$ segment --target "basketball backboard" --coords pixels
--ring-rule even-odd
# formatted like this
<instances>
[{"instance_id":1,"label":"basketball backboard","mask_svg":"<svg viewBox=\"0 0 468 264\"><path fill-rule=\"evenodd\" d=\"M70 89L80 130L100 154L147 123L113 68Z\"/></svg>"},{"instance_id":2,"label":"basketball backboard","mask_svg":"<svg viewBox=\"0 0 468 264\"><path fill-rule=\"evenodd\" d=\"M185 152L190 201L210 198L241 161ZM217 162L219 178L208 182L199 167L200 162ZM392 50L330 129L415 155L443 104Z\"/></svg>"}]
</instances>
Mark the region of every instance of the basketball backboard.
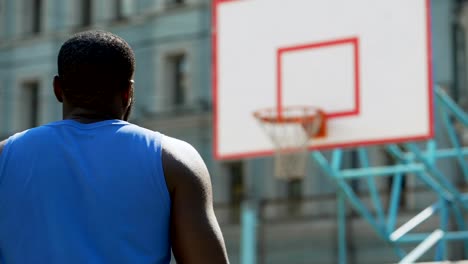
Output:
<instances>
[{"instance_id":1,"label":"basketball backboard","mask_svg":"<svg viewBox=\"0 0 468 264\"><path fill-rule=\"evenodd\" d=\"M432 80L430 18L429 0L287 0L213 0L213 53L214 140L215 156L219 159L234 159L269 155L273 153L273 145L251 113L262 108L301 105L318 107L325 111L328 119L327 137L310 140L309 149L321 149L358 146L427 139L433 137Z\"/></svg>"}]
</instances>

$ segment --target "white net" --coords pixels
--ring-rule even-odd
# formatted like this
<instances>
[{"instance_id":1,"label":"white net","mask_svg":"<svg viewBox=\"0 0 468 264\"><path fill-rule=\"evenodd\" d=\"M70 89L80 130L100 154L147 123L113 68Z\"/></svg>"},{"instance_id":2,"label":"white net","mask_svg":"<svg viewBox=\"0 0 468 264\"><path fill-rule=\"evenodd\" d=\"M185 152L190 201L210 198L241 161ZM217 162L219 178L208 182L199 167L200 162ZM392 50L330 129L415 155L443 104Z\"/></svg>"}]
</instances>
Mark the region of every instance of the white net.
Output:
<instances>
[{"instance_id":1,"label":"white net","mask_svg":"<svg viewBox=\"0 0 468 264\"><path fill-rule=\"evenodd\" d=\"M274 145L275 151L274 159L275 167L275 176L280 179L291 180L301 179L305 177L308 157L308 150L309 140L318 133L323 122L323 115L313 108L301 107L299 108L288 108L283 110L280 116L278 116L276 109L268 109L259 111L254 114L269 137Z\"/></svg>"}]
</instances>

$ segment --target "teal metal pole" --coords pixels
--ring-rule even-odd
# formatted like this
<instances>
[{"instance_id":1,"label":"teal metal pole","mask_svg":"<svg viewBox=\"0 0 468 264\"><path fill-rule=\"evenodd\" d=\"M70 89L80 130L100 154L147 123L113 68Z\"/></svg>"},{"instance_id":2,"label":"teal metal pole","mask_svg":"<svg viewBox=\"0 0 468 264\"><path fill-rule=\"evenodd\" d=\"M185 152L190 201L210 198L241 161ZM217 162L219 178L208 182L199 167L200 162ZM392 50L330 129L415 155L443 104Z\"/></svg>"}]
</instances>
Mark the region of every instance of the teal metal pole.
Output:
<instances>
[{"instance_id":1,"label":"teal metal pole","mask_svg":"<svg viewBox=\"0 0 468 264\"><path fill-rule=\"evenodd\" d=\"M342 170L339 176L345 179L349 179L362 178L372 176L388 177L398 173L410 173L425 172L425 167L421 164L407 164L403 165L395 165L389 166L373 167L356 169L352 169Z\"/></svg>"},{"instance_id":2,"label":"teal metal pole","mask_svg":"<svg viewBox=\"0 0 468 264\"><path fill-rule=\"evenodd\" d=\"M436 159L444 159L451 158L455 157L461 153L462 156L468 156L468 147L460 147L460 149L449 148L447 149L439 149L435 151L434 155ZM403 156L405 160L412 161L416 158L415 157L414 153L405 153ZM421 154L425 157L429 156L427 152L424 152Z\"/></svg>"},{"instance_id":3,"label":"teal metal pole","mask_svg":"<svg viewBox=\"0 0 468 264\"><path fill-rule=\"evenodd\" d=\"M448 220L448 210L446 201L442 198L441 197L439 201L440 207L440 216L439 214L440 220L440 230L444 232L448 231L447 230ZM446 241L443 237L438 243L436 250L435 260L433 261L441 261L446 259L447 255L446 253L447 249L447 243Z\"/></svg>"},{"instance_id":4,"label":"teal metal pole","mask_svg":"<svg viewBox=\"0 0 468 264\"><path fill-rule=\"evenodd\" d=\"M426 149L426 153L425 157L430 163L434 165L436 160L436 155L435 155L437 148L437 143L435 140L431 140L427 142Z\"/></svg>"},{"instance_id":5,"label":"teal metal pole","mask_svg":"<svg viewBox=\"0 0 468 264\"><path fill-rule=\"evenodd\" d=\"M346 229L346 211L345 196L342 191L338 191L337 198L337 207L338 213L337 211L338 231L338 263L341 264L346 264L347 262L347 252Z\"/></svg>"},{"instance_id":6,"label":"teal metal pole","mask_svg":"<svg viewBox=\"0 0 468 264\"><path fill-rule=\"evenodd\" d=\"M338 190L337 195L337 223L338 235L337 239L338 245L338 264L347 264L347 255L346 226L346 206L345 195L342 190ZM335 171L335 172L339 171L342 164L343 152L340 148L332 152L331 165L331 169Z\"/></svg>"},{"instance_id":7,"label":"teal metal pole","mask_svg":"<svg viewBox=\"0 0 468 264\"><path fill-rule=\"evenodd\" d=\"M396 230L390 235L390 239L395 242L398 241L409 232L420 224L428 219L433 215L434 215L439 208L440 205L436 203L426 208L418 214L404 224Z\"/></svg>"},{"instance_id":8,"label":"teal metal pole","mask_svg":"<svg viewBox=\"0 0 468 264\"><path fill-rule=\"evenodd\" d=\"M401 185L403 178L401 177L403 177L401 173L397 173L394 177L393 182L390 198L390 202L387 221L387 232L389 233L393 232L394 229L396 224L396 219L397 219L400 200L401 189Z\"/></svg>"},{"instance_id":9,"label":"teal metal pole","mask_svg":"<svg viewBox=\"0 0 468 264\"><path fill-rule=\"evenodd\" d=\"M426 157L422 156L421 152L417 146L413 143L408 143L406 145L426 167L432 176L436 178L440 184L442 184L444 188L448 190L453 197L459 202L461 201L461 194L453 184L449 181L447 179L443 173L437 168L433 162L431 162L432 157ZM468 209L468 206L462 203L461 203L463 207L464 207Z\"/></svg>"},{"instance_id":10,"label":"teal metal pole","mask_svg":"<svg viewBox=\"0 0 468 264\"><path fill-rule=\"evenodd\" d=\"M316 151L312 152L312 156L316 161L321 168L325 172L332 178L341 190L346 196L348 200L353 206L361 215L371 226L382 239L387 240L386 232L379 226L370 212L364 204L360 200L353 191L351 187L341 178L339 172L331 168L327 160L322 153Z\"/></svg>"},{"instance_id":11,"label":"teal metal pole","mask_svg":"<svg viewBox=\"0 0 468 264\"><path fill-rule=\"evenodd\" d=\"M413 263L428 251L435 244L444 236L444 232L440 230L435 230L434 232L430 234L427 238L412 251L404 258L398 263L400 264L406 264Z\"/></svg>"},{"instance_id":12,"label":"teal metal pole","mask_svg":"<svg viewBox=\"0 0 468 264\"><path fill-rule=\"evenodd\" d=\"M435 90L437 98L441 101L443 105L447 107L454 115L461 122L466 126L468 126L468 116L442 89L439 88Z\"/></svg>"},{"instance_id":13,"label":"teal metal pole","mask_svg":"<svg viewBox=\"0 0 468 264\"><path fill-rule=\"evenodd\" d=\"M374 177L374 175L373 175L366 178L372 202L376 211L377 219L380 224L385 225L385 219L383 207L380 198L376 185ZM359 159L361 167L368 168L370 164L369 162L367 150L363 148L359 148L358 151Z\"/></svg>"},{"instance_id":14,"label":"teal metal pole","mask_svg":"<svg viewBox=\"0 0 468 264\"><path fill-rule=\"evenodd\" d=\"M459 164L462 170L462 173L464 177L466 182L468 183L468 165L466 161L463 156L462 147L460 143L460 141L452 124L451 123L448 113L446 111L442 111L442 116L443 124L445 125L447 133L451 142L453 147L454 147L457 152L457 156L456 157Z\"/></svg>"},{"instance_id":15,"label":"teal metal pole","mask_svg":"<svg viewBox=\"0 0 468 264\"><path fill-rule=\"evenodd\" d=\"M332 160L333 168L329 165L328 161L322 153L318 151L312 152L312 156L324 172L328 174L332 178L348 201L355 209L370 225L374 229L378 236L391 245L397 255L403 257L404 251L391 241L389 241L388 234L386 230L385 226L380 226L375 219L371 213L367 208L357 196L347 182L341 178L340 170L332 169L340 166L338 161L343 151L334 152L332 156Z\"/></svg>"},{"instance_id":16,"label":"teal metal pole","mask_svg":"<svg viewBox=\"0 0 468 264\"><path fill-rule=\"evenodd\" d=\"M398 240L399 243L407 243L405 244L421 242L426 239L430 234L431 233L416 233L412 234L408 234ZM443 238L448 241L459 240L464 240L468 239L468 231L455 231L453 232L449 232L445 233Z\"/></svg>"},{"instance_id":17,"label":"teal metal pole","mask_svg":"<svg viewBox=\"0 0 468 264\"><path fill-rule=\"evenodd\" d=\"M446 200L451 200L455 199L454 195L453 195L444 188L440 183L436 181L431 177L427 176L425 172L415 172L416 176L423 182L426 184L437 193L438 193L443 196ZM402 163L406 165L410 165L414 161L406 159L405 158L406 155L403 155L403 154L399 148L395 145L390 145L386 147L388 148L387 149L391 154L400 159Z\"/></svg>"},{"instance_id":18,"label":"teal metal pole","mask_svg":"<svg viewBox=\"0 0 468 264\"><path fill-rule=\"evenodd\" d=\"M245 201L242 206L242 210L241 223L242 227L241 236L241 264L256 264L256 250L257 242L256 235L257 217L256 206L253 206L251 201Z\"/></svg>"},{"instance_id":19,"label":"teal metal pole","mask_svg":"<svg viewBox=\"0 0 468 264\"><path fill-rule=\"evenodd\" d=\"M447 179L439 169L435 166L434 162L432 162L430 158L422 156L421 152L417 146L413 143L408 143L410 144L406 144L410 150L414 152L417 158L426 166L428 170L431 174L433 176L453 195L458 202L462 201L461 200L461 194L451 182L447 180ZM468 210L468 205L461 203L460 203L464 208Z\"/></svg>"},{"instance_id":20,"label":"teal metal pole","mask_svg":"<svg viewBox=\"0 0 468 264\"><path fill-rule=\"evenodd\" d=\"M468 233L467 231L464 217L461 211L457 205L453 204L452 205L452 210L455 216L455 219L459 230ZM464 258L468 258L468 237L466 238L465 238L463 242L464 246L464 254L465 254Z\"/></svg>"}]
</instances>

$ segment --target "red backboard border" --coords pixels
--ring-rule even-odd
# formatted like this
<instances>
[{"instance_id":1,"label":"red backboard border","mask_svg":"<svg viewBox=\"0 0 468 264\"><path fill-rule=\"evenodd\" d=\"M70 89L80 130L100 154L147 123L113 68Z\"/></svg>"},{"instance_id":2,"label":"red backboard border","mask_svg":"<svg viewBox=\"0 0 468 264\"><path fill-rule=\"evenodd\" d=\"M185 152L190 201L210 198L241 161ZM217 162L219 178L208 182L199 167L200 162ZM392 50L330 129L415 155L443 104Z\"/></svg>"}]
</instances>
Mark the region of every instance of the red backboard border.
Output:
<instances>
[{"instance_id":1,"label":"red backboard border","mask_svg":"<svg viewBox=\"0 0 468 264\"><path fill-rule=\"evenodd\" d=\"M354 89L353 87L354 95L353 99L354 101L354 107L351 109L344 109L340 111L332 112L327 112L326 115L328 120L333 118L355 116L360 113L360 75L359 52L359 39L355 36L350 38L344 38L326 41L310 43L278 48L276 58L277 63L276 67L277 81L276 79L277 87L277 110L279 114L283 106L283 90L282 83L283 55L289 53L307 50L328 48L345 45L351 45L353 48L353 65Z\"/></svg>"}]
</instances>

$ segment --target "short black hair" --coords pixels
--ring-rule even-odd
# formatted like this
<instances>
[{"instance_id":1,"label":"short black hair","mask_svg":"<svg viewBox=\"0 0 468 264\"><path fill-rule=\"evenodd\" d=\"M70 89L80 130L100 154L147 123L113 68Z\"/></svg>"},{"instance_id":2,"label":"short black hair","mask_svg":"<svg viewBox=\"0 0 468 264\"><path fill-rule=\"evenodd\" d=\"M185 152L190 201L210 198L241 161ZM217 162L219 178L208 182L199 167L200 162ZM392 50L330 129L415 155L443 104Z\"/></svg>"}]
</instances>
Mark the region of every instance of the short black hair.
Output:
<instances>
[{"instance_id":1,"label":"short black hair","mask_svg":"<svg viewBox=\"0 0 468 264\"><path fill-rule=\"evenodd\" d=\"M63 92L68 101L74 106L94 109L102 107L110 103L110 98L118 92L129 87L135 68L135 59L133 51L129 44L125 40L118 36L109 32L98 30L93 30L75 34L63 44L59 52L57 61L58 67L58 74L61 81Z\"/></svg>"}]
</instances>

